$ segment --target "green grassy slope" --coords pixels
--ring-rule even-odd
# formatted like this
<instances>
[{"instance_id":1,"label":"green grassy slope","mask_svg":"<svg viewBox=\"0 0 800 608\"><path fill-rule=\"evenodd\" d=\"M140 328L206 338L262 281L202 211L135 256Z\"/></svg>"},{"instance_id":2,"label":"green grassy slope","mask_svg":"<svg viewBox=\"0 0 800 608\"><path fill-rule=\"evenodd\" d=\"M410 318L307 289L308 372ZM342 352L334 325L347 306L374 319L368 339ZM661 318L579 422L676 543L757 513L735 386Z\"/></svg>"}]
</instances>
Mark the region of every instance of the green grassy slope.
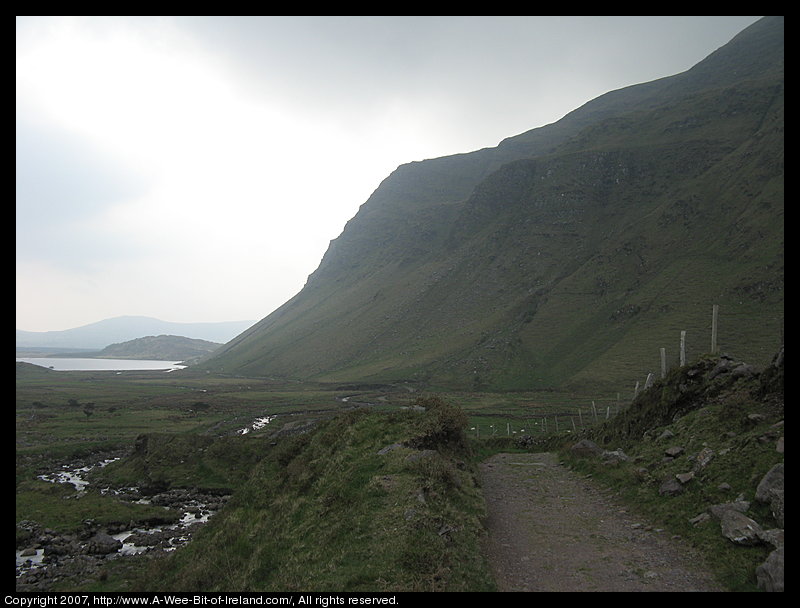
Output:
<instances>
[{"instance_id":1,"label":"green grassy slope","mask_svg":"<svg viewBox=\"0 0 800 608\"><path fill-rule=\"evenodd\" d=\"M494 585L481 553L483 503L463 430L465 419L459 409L437 399L427 399L425 412L407 411L387 414L358 409L334 418L309 434L283 440L255 467L249 479L187 547L153 563L145 584L157 590L218 591L489 591Z\"/></svg>"},{"instance_id":2,"label":"green grassy slope","mask_svg":"<svg viewBox=\"0 0 800 608\"><path fill-rule=\"evenodd\" d=\"M712 304L721 305L720 345L753 363L766 364L781 342L783 315L783 19L763 19L686 73L606 94L551 125L505 140L497 148L404 165L386 179L331 245L320 266L297 296L222 349L203 366L216 372L338 381L410 381L436 387L510 389L600 386L617 392L658 369L661 346L676 360L680 331L685 330L691 356L709 349Z\"/></svg>"}]
</instances>

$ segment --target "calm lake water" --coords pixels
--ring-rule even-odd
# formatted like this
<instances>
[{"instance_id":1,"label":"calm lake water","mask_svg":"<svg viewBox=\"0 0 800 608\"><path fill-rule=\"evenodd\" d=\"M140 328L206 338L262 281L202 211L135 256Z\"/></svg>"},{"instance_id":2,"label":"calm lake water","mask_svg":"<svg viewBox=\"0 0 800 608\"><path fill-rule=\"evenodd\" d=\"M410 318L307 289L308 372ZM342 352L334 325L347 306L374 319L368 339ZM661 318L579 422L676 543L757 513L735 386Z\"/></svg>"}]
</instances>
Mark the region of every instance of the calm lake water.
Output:
<instances>
[{"instance_id":1,"label":"calm lake water","mask_svg":"<svg viewBox=\"0 0 800 608\"><path fill-rule=\"evenodd\" d=\"M136 360L77 358L54 358L16 358L16 362L25 362L53 369L57 371L123 371L146 370L162 370L171 371L184 368L180 361Z\"/></svg>"}]
</instances>

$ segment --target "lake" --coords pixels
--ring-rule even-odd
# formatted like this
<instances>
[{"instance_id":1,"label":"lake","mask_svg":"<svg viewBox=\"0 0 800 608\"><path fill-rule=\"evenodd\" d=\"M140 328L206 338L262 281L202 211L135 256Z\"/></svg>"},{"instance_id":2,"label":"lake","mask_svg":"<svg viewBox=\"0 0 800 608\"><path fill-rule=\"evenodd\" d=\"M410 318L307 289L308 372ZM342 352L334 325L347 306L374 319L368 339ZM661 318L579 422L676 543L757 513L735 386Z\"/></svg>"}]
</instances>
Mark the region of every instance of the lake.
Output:
<instances>
[{"instance_id":1,"label":"lake","mask_svg":"<svg viewBox=\"0 0 800 608\"><path fill-rule=\"evenodd\" d=\"M172 371L176 369L182 369L186 367L179 361L140 360L106 359L53 357L49 358L32 358L16 358L16 362L25 362L60 371L113 371L158 370Z\"/></svg>"}]
</instances>

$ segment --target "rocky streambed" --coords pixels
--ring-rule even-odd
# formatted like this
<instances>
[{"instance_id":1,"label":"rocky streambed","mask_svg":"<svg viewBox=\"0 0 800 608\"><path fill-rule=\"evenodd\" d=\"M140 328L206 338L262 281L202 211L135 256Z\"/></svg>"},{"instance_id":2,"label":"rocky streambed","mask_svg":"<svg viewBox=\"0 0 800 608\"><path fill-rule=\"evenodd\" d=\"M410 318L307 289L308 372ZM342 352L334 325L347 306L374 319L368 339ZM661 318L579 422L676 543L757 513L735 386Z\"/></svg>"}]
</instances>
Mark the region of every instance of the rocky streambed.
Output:
<instances>
[{"instance_id":1,"label":"rocky streambed","mask_svg":"<svg viewBox=\"0 0 800 608\"><path fill-rule=\"evenodd\" d=\"M45 528L34 522L26 521L18 522L17 527L25 532L26 543L16 549L16 591L47 591L58 579L67 578L78 581L102 579L108 561L133 556L171 551L190 541L192 535L227 502L229 495L191 489L171 489L156 493L144 492L139 487L122 488L101 488L101 493L110 493L121 500L164 507L164 517L156 516L135 525L123 523L103 526L89 518L78 532L66 534ZM116 459L108 459L92 464L74 465L40 476L43 480L55 483L71 483L78 494L85 492L89 483L84 476L96 466L104 466Z\"/></svg>"}]
</instances>

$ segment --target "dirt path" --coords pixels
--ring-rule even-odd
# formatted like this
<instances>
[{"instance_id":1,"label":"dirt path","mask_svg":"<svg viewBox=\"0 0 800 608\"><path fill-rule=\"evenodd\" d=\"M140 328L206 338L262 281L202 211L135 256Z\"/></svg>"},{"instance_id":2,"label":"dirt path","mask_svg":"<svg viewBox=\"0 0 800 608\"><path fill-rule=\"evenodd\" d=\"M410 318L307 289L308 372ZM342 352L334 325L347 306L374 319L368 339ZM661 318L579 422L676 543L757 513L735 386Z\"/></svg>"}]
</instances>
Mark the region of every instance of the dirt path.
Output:
<instances>
[{"instance_id":1,"label":"dirt path","mask_svg":"<svg viewBox=\"0 0 800 608\"><path fill-rule=\"evenodd\" d=\"M489 537L486 548L500 591L718 591L723 590L699 567L699 561L683 546L666 532L651 528L628 513L592 481L561 466L553 453L534 454L499 454L482 463L481 470L488 512Z\"/></svg>"}]
</instances>

